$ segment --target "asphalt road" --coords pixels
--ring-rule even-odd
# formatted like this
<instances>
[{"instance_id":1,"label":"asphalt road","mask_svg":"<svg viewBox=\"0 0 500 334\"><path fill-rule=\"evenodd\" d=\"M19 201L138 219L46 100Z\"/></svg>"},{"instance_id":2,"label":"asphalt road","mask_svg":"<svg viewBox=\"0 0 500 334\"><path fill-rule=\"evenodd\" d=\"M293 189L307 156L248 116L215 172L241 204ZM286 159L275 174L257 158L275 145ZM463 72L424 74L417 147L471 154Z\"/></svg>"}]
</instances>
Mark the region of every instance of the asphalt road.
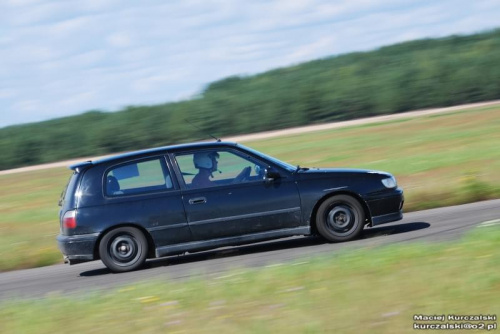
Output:
<instances>
[{"instance_id":1,"label":"asphalt road","mask_svg":"<svg viewBox=\"0 0 500 334\"><path fill-rule=\"evenodd\" d=\"M452 240L460 237L462 233L480 224L488 221L492 224L500 223L500 199L470 204L409 213L400 221L365 230L364 236L360 240L336 244L325 243L320 238L304 237L291 238L256 244L152 260L148 262L145 269L129 273L111 274L100 261L96 261L72 266L60 265L2 273L0 275L0 299L15 297L25 298L30 297L40 297L54 293L71 293L84 290L105 289L148 279L163 280L175 280L200 275L211 277L222 276L229 268L258 267L278 264L293 260L298 260L319 254L334 253L341 249L352 247L370 247L399 242L426 241L430 242Z\"/></svg>"}]
</instances>

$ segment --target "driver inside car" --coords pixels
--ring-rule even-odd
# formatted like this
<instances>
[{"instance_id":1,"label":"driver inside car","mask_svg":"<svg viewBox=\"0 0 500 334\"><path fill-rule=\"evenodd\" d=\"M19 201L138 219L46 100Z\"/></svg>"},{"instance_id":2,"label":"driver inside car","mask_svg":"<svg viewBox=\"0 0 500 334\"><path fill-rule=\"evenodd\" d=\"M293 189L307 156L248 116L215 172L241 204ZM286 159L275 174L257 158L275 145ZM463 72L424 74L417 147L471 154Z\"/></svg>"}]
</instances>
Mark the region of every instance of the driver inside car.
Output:
<instances>
[{"instance_id":1,"label":"driver inside car","mask_svg":"<svg viewBox=\"0 0 500 334\"><path fill-rule=\"evenodd\" d=\"M219 154L216 152L203 152L199 153L195 153L193 157L193 162L195 167L199 170L197 175L192 179L191 186L198 188L204 187L208 187L212 185L212 180L209 179L213 177L213 172L218 170L218 162Z\"/></svg>"},{"instance_id":2,"label":"driver inside car","mask_svg":"<svg viewBox=\"0 0 500 334\"><path fill-rule=\"evenodd\" d=\"M214 185L214 181L210 179L213 178L213 172L218 171L220 174L221 172L218 168L218 160L220 156L217 152L211 151L213 152L205 152L195 153L193 157L193 162L195 167L199 170L197 175L193 179L191 183L191 187L199 188L208 187ZM245 181L249 176L251 172L251 167L247 166L234 179L232 183L239 183Z\"/></svg>"}]
</instances>

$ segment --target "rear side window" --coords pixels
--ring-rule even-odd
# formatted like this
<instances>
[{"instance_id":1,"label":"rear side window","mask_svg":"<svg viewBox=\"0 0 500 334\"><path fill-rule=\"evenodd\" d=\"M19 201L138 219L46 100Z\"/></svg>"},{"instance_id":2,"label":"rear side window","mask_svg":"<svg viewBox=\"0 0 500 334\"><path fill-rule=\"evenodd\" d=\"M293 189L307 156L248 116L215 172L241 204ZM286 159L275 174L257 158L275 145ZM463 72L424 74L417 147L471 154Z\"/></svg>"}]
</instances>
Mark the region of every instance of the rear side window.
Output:
<instances>
[{"instance_id":1,"label":"rear side window","mask_svg":"<svg viewBox=\"0 0 500 334\"><path fill-rule=\"evenodd\" d=\"M76 187L76 183L78 178L77 176L77 172L73 172L70 177L66 186L63 190L61 194L59 202L59 206L63 206L64 202L68 200L72 193L74 193Z\"/></svg>"},{"instance_id":2,"label":"rear side window","mask_svg":"<svg viewBox=\"0 0 500 334\"><path fill-rule=\"evenodd\" d=\"M173 188L172 180L164 160L158 159L130 163L118 166L108 171L105 180L105 192L107 196L117 196L131 194L160 191Z\"/></svg>"}]
</instances>

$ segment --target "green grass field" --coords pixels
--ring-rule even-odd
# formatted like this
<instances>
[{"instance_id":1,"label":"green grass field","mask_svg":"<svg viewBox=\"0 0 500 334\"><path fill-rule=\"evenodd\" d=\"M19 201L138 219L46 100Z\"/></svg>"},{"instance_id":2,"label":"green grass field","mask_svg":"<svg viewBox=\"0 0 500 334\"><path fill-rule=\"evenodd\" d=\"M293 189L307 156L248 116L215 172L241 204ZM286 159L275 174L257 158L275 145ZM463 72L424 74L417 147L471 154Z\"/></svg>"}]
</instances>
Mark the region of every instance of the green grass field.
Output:
<instances>
[{"instance_id":1,"label":"green grass field","mask_svg":"<svg viewBox=\"0 0 500 334\"><path fill-rule=\"evenodd\" d=\"M349 167L385 170L394 174L405 191L405 211L442 206L500 197L500 106L494 106L467 110L453 113L311 133L254 141L244 144L291 163L303 166L330 167ZM55 238L59 229L57 200L70 174L69 170L62 168L48 169L0 176L0 271L48 265L61 262L62 258L56 247Z\"/></svg>"},{"instance_id":2,"label":"green grass field","mask_svg":"<svg viewBox=\"0 0 500 334\"><path fill-rule=\"evenodd\" d=\"M0 304L0 333L62 333L69 329L76 333L271 333L354 333L391 334L414 333L413 323L426 323L412 319L415 314L435 315L448 314L468 315L473 314L500 315L500 304L497 299L500 294L500 227L479 227L460 241L438 244L415 243L399 244L369 249L345 250L339 254L303 259L278 266L256 269L237 269L212 278L199 278L178 282L156 282L140 283L106 291L85 292L72 295L55 295L37 300L7 301ZM460 333L478 331L438 331ZM496 322L482 322L487 326Z\"/></svg>"}]
</instances>

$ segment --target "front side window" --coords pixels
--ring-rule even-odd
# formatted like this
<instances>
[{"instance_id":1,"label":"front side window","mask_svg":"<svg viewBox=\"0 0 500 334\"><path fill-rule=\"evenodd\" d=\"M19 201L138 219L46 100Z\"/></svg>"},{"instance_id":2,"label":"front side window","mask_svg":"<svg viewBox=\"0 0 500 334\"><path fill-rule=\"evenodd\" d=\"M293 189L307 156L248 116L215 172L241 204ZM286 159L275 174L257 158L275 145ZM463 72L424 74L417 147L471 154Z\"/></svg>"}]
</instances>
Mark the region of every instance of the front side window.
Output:
<instances>
[{"instance_id":1,"label":"front side window","mask_svg":"<svg viewBox=\"0 0 500 334\"><path fill-rule=\"evenodd\" d=\"M146 161L136 162L118 166L108 171L105 178L106 186L106 195L113 196L159 191L173 188L171 176L166 167L164 162L160 159L156 159Z\"/></svg>"},{"instance_id":2,"label":"front side window","mask_svg":"<svg viewBox=\"0 0 500 334\"><path fill-rule=\"evenodd\" d=\"M182 174L184 182L188 188L201 188L222 185L249 182L262 180L264 175L265 165L260 162L248 157L243 157L230 151L212 150L204 150L190 153L176 155L177 162Z\"/></svg>"}]
</instances>

